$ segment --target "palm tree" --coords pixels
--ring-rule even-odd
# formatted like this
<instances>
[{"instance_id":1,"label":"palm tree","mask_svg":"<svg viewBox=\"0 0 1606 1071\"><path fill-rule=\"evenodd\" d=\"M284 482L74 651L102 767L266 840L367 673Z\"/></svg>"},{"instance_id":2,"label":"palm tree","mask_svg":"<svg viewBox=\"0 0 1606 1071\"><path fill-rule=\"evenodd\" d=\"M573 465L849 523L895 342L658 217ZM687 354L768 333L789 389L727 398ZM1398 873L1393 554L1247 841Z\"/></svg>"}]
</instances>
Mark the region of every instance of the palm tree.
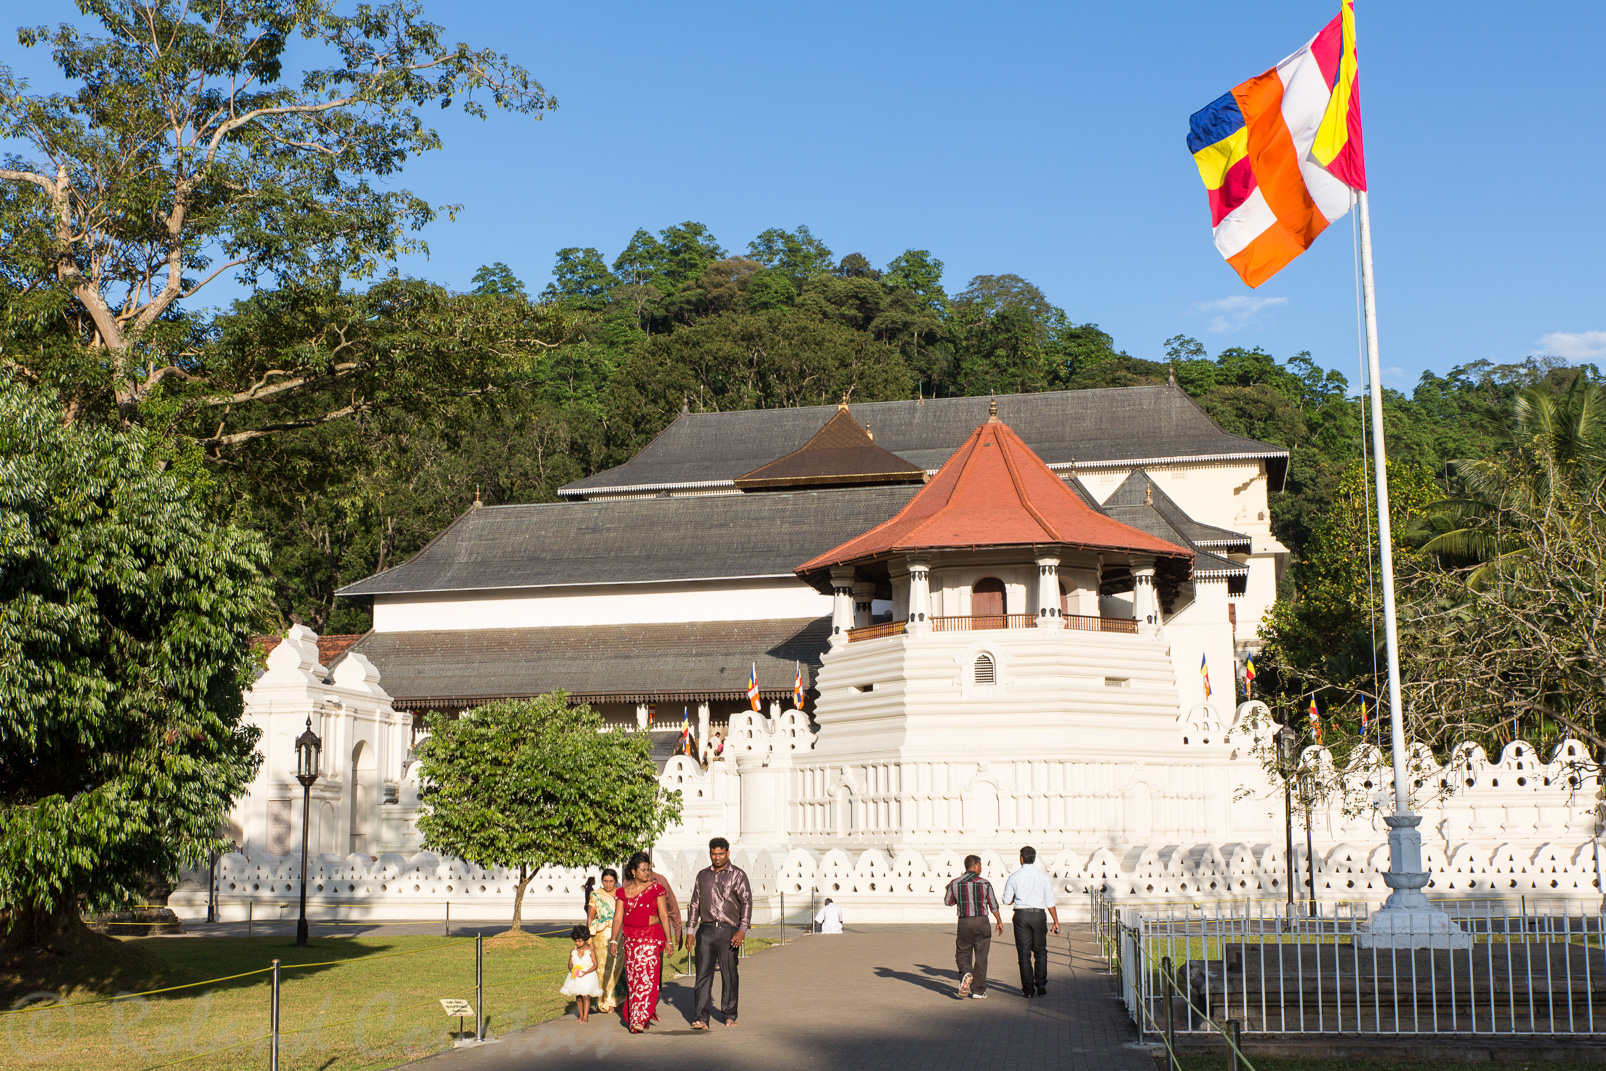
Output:
<instances>
[{"instance_id":1,"label":"palm tree","mask_svg":"<svg viewBox=\"0 0 1606 1071\"><path fill-rule=\"evenodd\" d=\"M1502 521L1514 511L1527 517L1574 509L1606 480L1606 390L1580 370L1560 396L1543 386L1527 387L1515 398L1502 449L1489 458L1456 460L1449 466L1456 493L1433 505L1429 525L1435 533L1422 547L1449 565L1473 566L1467 584L1478 590L1508 568L1522 568L1529 549L1524 532Z\"/></svg>"}]
</instances>

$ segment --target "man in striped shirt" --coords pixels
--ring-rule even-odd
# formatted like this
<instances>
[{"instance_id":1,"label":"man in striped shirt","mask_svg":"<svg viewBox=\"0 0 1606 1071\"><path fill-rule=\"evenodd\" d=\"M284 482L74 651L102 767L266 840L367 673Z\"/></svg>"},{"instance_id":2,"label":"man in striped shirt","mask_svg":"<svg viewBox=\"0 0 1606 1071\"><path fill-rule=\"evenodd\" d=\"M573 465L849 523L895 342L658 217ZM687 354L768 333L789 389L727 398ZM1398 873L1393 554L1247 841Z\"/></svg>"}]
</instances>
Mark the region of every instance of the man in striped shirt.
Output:
<instances>
[{"instance_id":1,"label":"man in striped shirt","mask_svg":"<svg viewBox=\"0 0 1606 1071\"><path fill-rule=\"evenodd\" d=\"M981 876L981 858L970 854L964 861L965 872L947 885L944 904L957 907L956 965L961 978L957 992L959 998L985 999L988 957L992 932L989 928L987 915L994 917L997 935L1003 932L1000 908L991 883Z\"/></svg>"}]
</instances>

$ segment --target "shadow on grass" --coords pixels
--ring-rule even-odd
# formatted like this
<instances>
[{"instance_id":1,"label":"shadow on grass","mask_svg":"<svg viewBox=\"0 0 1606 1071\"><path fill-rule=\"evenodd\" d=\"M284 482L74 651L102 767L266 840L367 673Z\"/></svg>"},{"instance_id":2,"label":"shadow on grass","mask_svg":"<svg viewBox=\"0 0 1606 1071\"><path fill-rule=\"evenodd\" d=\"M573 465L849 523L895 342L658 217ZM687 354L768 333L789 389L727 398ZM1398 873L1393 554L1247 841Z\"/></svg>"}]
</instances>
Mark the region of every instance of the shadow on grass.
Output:
<instances>
[{"instance_id":1,"label":"shadow on grass","mask_svg":"<svg viewBox=\"0 0 1606 1071\"><path fill-rule=\"evenodd\" d=\"M282 981L313 977L347 964L401 952L456 947L469 965L473 962L473 941L469 938L349 938L314 940L308 947L295 947L293 937L143 938L114 938L83 930L65 937L55 953L23 953L0 964L0 1006L11 1007L19 1000L38 993L68 994L69 1001L75 1002L188 985L195 987L151 995L150 1000L191 1000L204 990L225 991L266 985L268 976L260 973L234 979L229 976L271 967L273 958L280 959ZM210 985L194 985L225 978Z\"/></svg>"}]
</instances>

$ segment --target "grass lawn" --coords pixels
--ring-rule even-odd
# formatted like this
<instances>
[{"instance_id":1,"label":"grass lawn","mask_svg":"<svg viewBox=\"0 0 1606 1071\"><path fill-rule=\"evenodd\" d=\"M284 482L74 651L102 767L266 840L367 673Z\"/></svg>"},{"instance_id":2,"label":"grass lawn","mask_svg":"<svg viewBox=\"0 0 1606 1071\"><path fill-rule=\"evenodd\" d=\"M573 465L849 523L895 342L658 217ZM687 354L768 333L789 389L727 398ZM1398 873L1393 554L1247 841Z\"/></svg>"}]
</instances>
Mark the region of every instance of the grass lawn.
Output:
<instances>
[{"instance_id":1,"label":"grass lawn","mask_svg":"<svg viewBox=\"0 0 1606 1071\"><path fill-rule=\"evenodd\" d=\"M443 1013L440 998L475 1000L474 939L431 936L315 938L312 947L298 950L285 936L242 938L114 938L85 933L75 938L69 954L0 964L0 1008L16 1008L32 994L48 993L64 1003L103 1000L78 1007L0 1015L0 1067L110 1071L139 1071L172 1065L206 1071L258 1071L267 1064L271 975L264 973L218 981L281 960L281 1068L285 1071L357 1071L394 1066L450 1047L460 1021ZM485 1009L491 1034L502 1034L561 1015L571 1006L558 991L573 944L564 937L485 938ZM208 983L170 992L106 1001L102 998L198 982ZM664 977L686 969L685 950L672 956ZM748 952L758 952L772 942L753 936Z\"/></svg>"},{"instance_id":2,"label":"grass lawn","mask_svg":"<svg viewBox=\"0 0 1606 1071\"><path fill-rule=\"evenodd\" d=\"M52 991L69 1003L217 978L267 966L273 958L281 959L281 1068L344 1071L387 1067L450 1047L459 1020L443 1014L439 998L475 999L474 940L420 936L325 938L298 950L285 938L103 938L85 934L71 956L0 967L0 990L8 1009L29 992ZM0 1015L0 1067L132 1071L171 1064L215 1071L258 1070L267 1064L271 975L263 973L171 992L71 1008ZM492 1032L503 1033L562 1014L566 999L558 992L571 941L527 937L485 939L485 1008Z\"/></svg>"}]
</instances>

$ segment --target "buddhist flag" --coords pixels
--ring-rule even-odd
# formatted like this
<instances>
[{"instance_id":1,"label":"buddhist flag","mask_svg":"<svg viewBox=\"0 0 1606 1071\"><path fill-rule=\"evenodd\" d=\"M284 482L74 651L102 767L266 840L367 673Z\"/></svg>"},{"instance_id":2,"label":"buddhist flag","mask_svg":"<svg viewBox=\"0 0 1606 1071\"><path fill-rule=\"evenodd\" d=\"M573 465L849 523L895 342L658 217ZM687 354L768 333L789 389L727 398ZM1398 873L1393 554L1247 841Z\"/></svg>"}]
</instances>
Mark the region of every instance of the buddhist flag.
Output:
<instances>
[{"instance_id":1,"label":"buddhist flag","mask_svg":"<svg viewBox=\"0 0 1606 1071\"><path fill-rule=\"evenodd\" d=\"M1367 732L1369 723L1367 701L1363 696L1361 703L1360 720L1363 734Z\"/></svg>"},{"instance_id":2,"label":"buddhist flag","mask_svg":"<svg viewBox=\"0 0 1606 1071\"><path fill-rule=\"evenodd\" d=\"M1204 697L1209 700L1212 693L1208 673L1207 656L1202 653L1200 670L1203 681Z\"/></svg>"},{"instance_id":3,"label":"buddhist flag","mask_svg":"<svg viewBox=\"0 0 1606 1071\"><path fill-rule=\"evenodd\" d=\"M804 704L804 687L801 673L800 660L794 663L796 668L794 683L793 696L795 709L802 711Z\"/></svg>"},{"instance_id":4,"label":"buddhist flag","mask_svg":"<svg viewBox=\"0 0 1606 1071\"><path fill-rule=\"evenodd\" d=\"M747 690L747 694L753 711L757 712L761 711L760 696L756 673L756 661L752 666Z\"/></svg>"},{"instance_id":5,"label":"buddhist flag","mask_svg":"<svg viewBox=\"0 0 1606 1071\"><path fill-rule=\"evenodd\" d=\"M1191 117L1188 145L1208 192L1215 245L1248 286L1258 287L1306 249L1325 228L1348 211L1352 190L1366 190L1357 72L1353 0L1342 0L1341 13L1303 47L1272 69L1241 84Z\"/></svg>"},{"instance_id":6,"label":"buddhist flag","mask_svg":"<svg viewBox=\"0 0 1606 1071\"><path fill-rule=\"evenodd\" d=\"M683 724L680 745L684 755L693 756L693 739L689 721L689 707L683 707Z\"/></svg>"},{"instance_id":7,"label":"buddhist flag","mask_svg":"<svg viewBox=\"0 0 1606 1071\"><path fill-rule=\"evenodd\" d=\"M1321 726L1315 693L1312 693L1309 704L1308 717L1314 742L1321 744Z\"/></svg>"},{"instance_id":8,"label":"buddhist flag","mask_svg":"<svg viewBox=\"0 0 1606 1071\"><path fill-rule=\"evenodd\" d=\"M1247 657L1244 663L1244 670L1245 690L1246 696L1250 695L1252 690L1252 684L1256 674L1252 655Z\"/></svg>"}]
</instances>

